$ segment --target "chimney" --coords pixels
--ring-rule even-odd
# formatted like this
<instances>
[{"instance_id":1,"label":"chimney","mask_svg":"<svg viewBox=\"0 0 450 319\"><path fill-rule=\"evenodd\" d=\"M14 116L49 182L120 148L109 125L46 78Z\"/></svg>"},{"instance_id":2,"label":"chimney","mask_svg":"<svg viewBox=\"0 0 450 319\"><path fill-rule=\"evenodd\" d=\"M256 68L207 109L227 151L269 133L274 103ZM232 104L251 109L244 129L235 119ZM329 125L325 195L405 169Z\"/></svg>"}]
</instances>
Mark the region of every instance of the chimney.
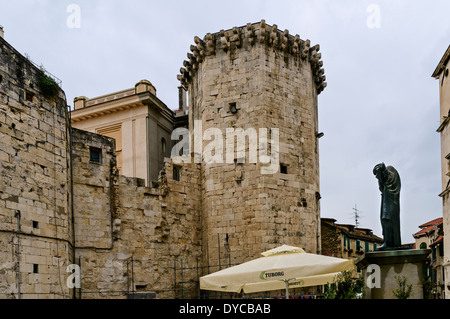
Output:
<instances>
[{"instance_id":1,"label":"chimney","mask_svg":"<svg viewBox=\"0 0 450 319\"><path fill-rule=\"evenodd\" d=\"M3 38L4 40L4 31L3 26L0 25L0 38Z\"/></svg>"},{"instance_id":2,"label":"chimney","mask_svg":"<svg viewBox=\"0 0 450 319\"><path fill-rule=\"evenodd\" d=\"M179 86L178 88L179 92L179 110L182 111L186 111L187 107L187 93L184 87L183 86Z\"/></svg>"},{"instance_id":3,"label":"chimney","mask_svg":"<svg viewBox=\"0 0 450 319\"><path fill-rule=\"evenodd\" d=\"M86 102L87 98L84 96L80 96L82 97L76 97L74 100L74 110L80 109L85 107L86 106Z\"/></svg>"}]
</instances>

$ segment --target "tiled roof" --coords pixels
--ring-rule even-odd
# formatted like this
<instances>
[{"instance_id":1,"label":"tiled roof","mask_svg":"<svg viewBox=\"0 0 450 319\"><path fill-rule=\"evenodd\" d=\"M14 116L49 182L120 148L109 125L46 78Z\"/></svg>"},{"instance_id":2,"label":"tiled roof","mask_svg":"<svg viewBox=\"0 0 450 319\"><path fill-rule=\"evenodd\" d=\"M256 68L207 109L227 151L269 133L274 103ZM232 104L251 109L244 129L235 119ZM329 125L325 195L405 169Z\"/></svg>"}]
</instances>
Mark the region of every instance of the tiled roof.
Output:
<instances>
[{"instance_id":1,"label":"tiled roof","mask_svg":"<svg viewBox=\"0 0 450 319\"><path fill-rule=\"evenodd\" d=\"M420 228L437 225L443 223L443 219L444 218L441 217L437 218L433 220L419 226L419 228Z\"/></svg>"},{"instance_id":2,"label":"tiled roof","mask_svg":"<svg viewBox=\"0 0 450 319\"><path fill-rule=\"evenodd\" d=\"M413 237L423 235L434 229L437 226L443 223L443 219L444 218L440 217L419 226L419 228L423 228L421 230L413 234Z\"/></svg>"},{"instance_id":3,"label":"tiled roof","mask_svg":"<svg viewBox=\"0 0 450 319\"><path fill-rule=\"evenodd\" d=\"M432 246L433 246L437 244L441 241L442 241L443 237L441 234L434 242L429 245Z\"/></svg>"}]
</instances>

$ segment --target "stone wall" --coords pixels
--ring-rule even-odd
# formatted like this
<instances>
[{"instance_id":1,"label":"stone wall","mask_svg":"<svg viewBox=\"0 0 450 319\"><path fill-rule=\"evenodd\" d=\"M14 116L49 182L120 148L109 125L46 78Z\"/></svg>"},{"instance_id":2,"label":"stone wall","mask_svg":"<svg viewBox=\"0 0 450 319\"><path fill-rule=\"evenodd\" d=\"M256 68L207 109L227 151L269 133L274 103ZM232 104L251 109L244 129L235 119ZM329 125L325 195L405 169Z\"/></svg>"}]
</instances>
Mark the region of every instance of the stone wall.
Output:
<instances>
[{"instance_id":1,"label":"stone wall","mask_svg":"<svg viewBox=\"0 0 450 319\"><path fill-rule=\"evenodd\" d=\"M72 229L70 197L70 159L68 145L68 115L64 92L58 87L45 87L42 82L49 79L47 75L35 66L0 37L0 298L51 298L72 297L65 283L65 269L72 261Z\"/></svg>"},{"instance_id":2,"label":"stone wall","mask_svg":"<svg viewBox=\"0 0 450 319\"><path fill-rule=\"evenodd\" d=\"M193 164L182 168L179 181L172 180L173 168L170 160L166 160L166 169L161 172L159 181L153 181L153 188L145 187L144 180L117 175L114 154L114 140L98 135L74 129L73 157L74 161L74 199L76 215L76 261L81 265L82 283L81 293L84 298L125 298L134 291L138 293L156 293L155 298L174 298L176 285L174 267L180 268L183 260L183 267L194 267L200 254L199 211L198 166ZM184 273L185 289L190 289L196 294L197 271L193 270ZM102 152L102 162L98 164L90 162L89 152L91 148L100 148Z\"/></svg>"},{"instance_id":3,"label":"stone wall","mask_svg":"<svg viewBox=\"0 0 450 319\"><path fill-rule=\"evenodd\" d=\"M262 251L284 244L303 247L307 252L320 253L320 213L317 96L326 86L318 47L263 22L208 35L202 40L197 37L180 81L190 92L189 131L195 137L195 123L201 123L200 134L218 132L223 144L223 162L209 164L204 161L176 164L167 158L158 179L146 186L143 180L118 175L114 139L70 128L64 92L59 89L54 96L44 95L38 83L43 73L0 38L0 297L70 298L76 295L85 298L127 298L136 293L157 298L198 296L198 277L216 270L209 266L235 264L258 256ZM227 129L256 129L258 140L245 143L245 156L237 153L237 142L226 139ZM66 266L75 262L81 266L81 289L71 290L66 286ZM268 174L263 172L267 165L260 161L265 149L271 155L279 154L274 171ZM259 156L254 163L250 160L249 150L255 146ZM236 145L230 162L226 157L225 148ZM268 143L263 143L260 129L268 129ZM279 138L271 142L271 129L279 129ZM208 140L200 140L203 151L211 146ZM229 111L232 103L239 109L236 114Z\"/></svg>"}]
</instances>

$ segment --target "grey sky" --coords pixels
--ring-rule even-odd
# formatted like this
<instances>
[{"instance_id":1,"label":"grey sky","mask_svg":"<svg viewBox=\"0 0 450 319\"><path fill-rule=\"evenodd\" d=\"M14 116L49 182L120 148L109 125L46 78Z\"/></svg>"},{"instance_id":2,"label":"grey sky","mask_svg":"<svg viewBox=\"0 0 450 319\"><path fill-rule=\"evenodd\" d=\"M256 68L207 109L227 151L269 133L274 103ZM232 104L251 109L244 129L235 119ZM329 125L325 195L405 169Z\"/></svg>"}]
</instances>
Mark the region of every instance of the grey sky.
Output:
<instances>
[{"instance_id":1,"label":"grey sky","mask_svg":"<svg viewBox=\"0 0 450 319\"><path fill-rule=\"evenodd\" d=\"M402 178L401 208L402 238L404 243L413 241L411 234L419 230L417 226L442 215L440 167L440 139L436 130L439 125L439 102L438 83L430 77L450 42L450 26L448 19L450 4L447 0L421 1L414 0L394 1L335 0L321 1L186 1L42 0L28 0L12 1L0 0L0 23L5 29L5 39L21 52L61 79L70 106L75 96L92 97L131 87L141 79L148 79L155 85L158 97L172 109L177 108L177 75L195 36L203 37L207 33L265 19L268 24L276 24L281 29L320 45L328 86L319 98L320 130L326 134L320 141L321 189L321 211L323 217L333 217L340 223L354 223L352 208L356 205L361 211L360 227L371 228L381 237L379 218L380 197L377 182L372 173L373 167L380 162L395 166ZM67 26L69 4L77 4L81 10L81 28L71 28ZM373 7L379 10L379 25L373 25Z\"/></svg>"}]
</instances>

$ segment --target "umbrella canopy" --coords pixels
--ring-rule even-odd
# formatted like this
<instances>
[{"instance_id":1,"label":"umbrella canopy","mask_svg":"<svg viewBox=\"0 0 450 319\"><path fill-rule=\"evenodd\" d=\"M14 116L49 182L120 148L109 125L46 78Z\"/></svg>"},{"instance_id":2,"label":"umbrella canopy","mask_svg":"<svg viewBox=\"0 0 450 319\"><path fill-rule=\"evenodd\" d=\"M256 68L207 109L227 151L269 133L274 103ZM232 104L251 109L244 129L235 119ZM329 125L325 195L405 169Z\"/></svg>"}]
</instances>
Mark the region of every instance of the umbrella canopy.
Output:
<instances>
[{"instance_id":1,"label":"umbrella canopy","mask_svg":"<svg viewBox=\"0 0 450 319\"><path fill-rule=\"evenodd\" d=\"M225 292L240 292L251 293L265 291L302 287L322 285L333 282L336 276L341 272L347 270L354 271L354 262L351 260L307 253L301 248L283 245L277 248L262 253L262 257L204 276L200 278L200 289Z\"/></svg>"}]
</instances>

